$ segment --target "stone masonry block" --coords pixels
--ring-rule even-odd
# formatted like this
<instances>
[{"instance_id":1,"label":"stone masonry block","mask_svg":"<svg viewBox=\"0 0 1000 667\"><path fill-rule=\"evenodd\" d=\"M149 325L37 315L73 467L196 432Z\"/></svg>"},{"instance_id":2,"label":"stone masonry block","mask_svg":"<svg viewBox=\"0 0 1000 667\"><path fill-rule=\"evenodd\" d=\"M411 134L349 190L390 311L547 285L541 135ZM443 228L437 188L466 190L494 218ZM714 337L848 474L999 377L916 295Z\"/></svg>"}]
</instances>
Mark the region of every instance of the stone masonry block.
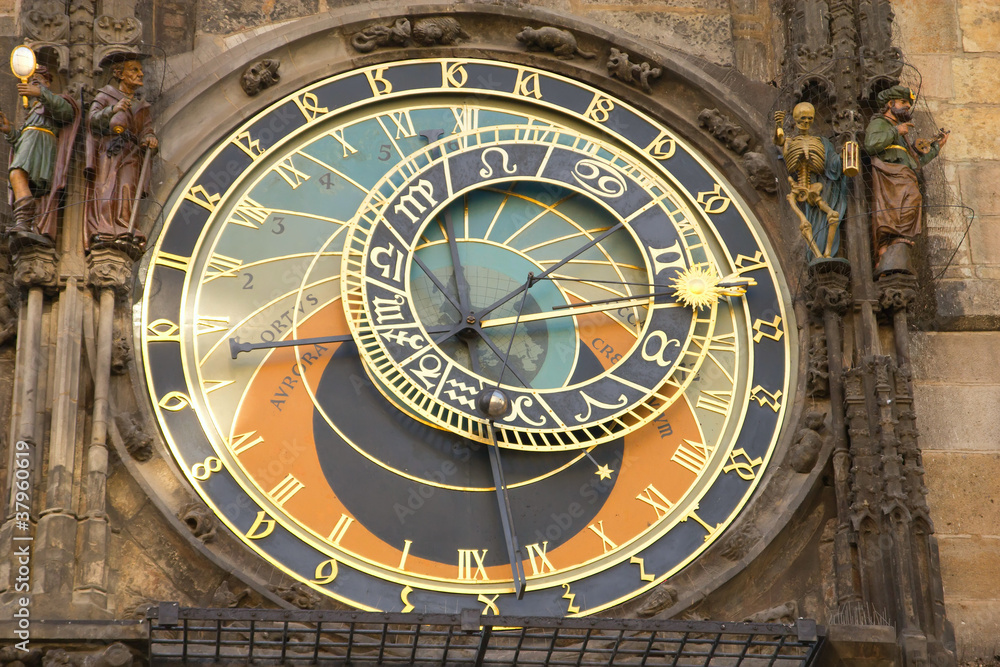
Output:
<instances>
[{"instance_id":1,"label":"stone masonry block","mask_svg":"<svg viewBox=\"0 0 1000 667\"><path fill-rule=\"evenodd\" d=\"M993 582L1000 581L1000 536L988 536L952 537L946 536L939 539L939 547L942 576L946 600L992 600L1000 602L1000 588L992 586L984 586L982 582Z\"/></svg>"},{"instance_id":2,"label":"stone masonry block","mask_svg":"<svg viewBox=\"0 0 1000 667\"><path fill-rule=\"evenodd\" d=\"M1000 440L995 436L1000 430L1000 386L966 385L931 385L917 384L914 389L921 447L925 450L979 450L1000 452Z\"/></svg>"},{"instance_id":3,"label":"stone masonry block","mask_svg":"<svg viewBox=\"0 0 1000 667\"><path fill-rule=\"evenodd\" d=\"M1000 153L1000 134L994 131L1000 122L1000 107L986 107L978 106L974 108L948 105L941 105L935 112L937 124L952 130L949 142L941 154L949 160L994 160Z\"/></svg>"},{"instance_id":4,"label":"stone masonry block","mask_svg":"<svg viewBox=\"0 0 1000 667\"><path fill-rule=\"evenodd\" d=\"M953 58L952 63L954 86L954 94L953 103L978 103L995 105L997 102L996 91L1000 86L1000 59L988 57Z\"/></svg>"},{"instance_id":5,"label":"stone masonry block","mask_svg":"<svg viewBox=\"0 0 1000 667\"><path fill-rule=\"evenodd\" d=\"M996 482L996 471L1000 465L1000 453L969 453L926 451L923 458L926 475L926 484L930 491L927 497L938 535L997 535L1000 524L1000 487Z\"/></svg>"},{"instance_id":6,"label":"stone masonry block","mask_svg":"<svg viewBox=\"0 0 1000 667\"><path fill-rule=\"evenodd\" d=\"M967 52L976 52L997 51L997 26L1000 22L1000 7L995 0L958 0L958 16L962 37L962 47Z\"/></svg>"},{"instance_id":7,"label":"stone masonry block","mask_svg":"<svg viewBox=\"0 0 1000 667\"><path fill-rule=\"evenodd\" d=\"M919 94L922 99L932 98L946 100L953 96L953 68L951 55L908 55L906 61L916 69L904 68L902 75L902 82L916 90L919 85Z\"/></svg>"},{"instance_id":8,"label":"stone masonry block","mask_svg":"<svg viewBox=\"0 0 1000 667\"><path fill-rule=\"evenodd\" d=\"M990 664L996 654L1000 653L1000 615L1000 601L966 601L946 602L946 606L948 618L954 626L960 664L976 664L977 659L985 661L985 664Z\"/></svg>"},{"instance_id":9,"label":"stone masonry block","mask_svg":"<svg viewBox=\"0 0 1000 667\"><path fill-rule=\"evenodd\" d=\"M734 65L734 53L731 18L728 13L687 11L670 12L668 8L660 12L636 11L609 11L606 7L599 10L585 10L585 16L608 26L650 41L678 49L720 65Z\"/></svg>"},{"instance_id":10,"label":"stone masonry block","mask_svg":"<svg viewBox=\"0 0 1000 667\"><path fill-rule=\"evenodd\" d=\"M927 333L914 333L911 338L911 355L916 385L935 384L996 384L1000 378L1000 355L996 354L1000 346L1000 332L931 332ZM920 419L924 418L924 411L920 410Z\"/></svg>"},{"instance_id":11,"label":"stone masonry block","mask_svg":"<svg viewBox=\"0 0 1000 667\"><path fill-rule=\"evenodd\" d=\"M959 50L959 32L954 0L897 0L892 3L900 36L899 45L908 56L915 54L940 54L953 53Z\"/></svg>"}]
</instances>

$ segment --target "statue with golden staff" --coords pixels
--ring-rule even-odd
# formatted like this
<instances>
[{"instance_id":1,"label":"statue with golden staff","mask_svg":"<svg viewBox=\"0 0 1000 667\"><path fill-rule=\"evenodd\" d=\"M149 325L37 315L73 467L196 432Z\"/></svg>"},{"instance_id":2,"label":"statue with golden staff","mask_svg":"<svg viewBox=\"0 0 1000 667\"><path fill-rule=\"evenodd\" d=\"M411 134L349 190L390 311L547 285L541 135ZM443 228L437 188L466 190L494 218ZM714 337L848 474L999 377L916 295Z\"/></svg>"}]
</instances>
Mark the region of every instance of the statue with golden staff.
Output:
<instances>
[{"instance_id":1,"label":"statue with golden staff","mask_svg":"<svg viewBox=\"0 0 1000 667\"><path fill-rule=\"evenodd\" d=\"M775 130L773 140L780 150L789 174L788 181L791 188L787 201L800 221L799 228L805 239L812 259L829 258L837 254L839 247L839 226L847 206L847 179L841 158L828 139L809 133L815 117L815 107L806 101L793 107L792 116L798 133L794 136L786 138L783 126L785 119L785 111L775 111Z\"/></svg>"},{"instance_id":2,"label":"statue with golden staff","mask_svg":"<svg viewBox=\"0 0 1000 667\"><path fill-rule=\"evenodd\" d=\"M24 100L27 111L23 122L17 127L0 110L0 130L11 147L8 175L10 202L13 212L13 224L5 230L12 249L25 244L52 246L57 233L58 219L74 140L80 120L79 105L68 95L52 92L52 76L47 66L32 64L32 73L17 84L17 90ZM19 47L30 54L28 47Z\"/></svg>"}]
</instances>

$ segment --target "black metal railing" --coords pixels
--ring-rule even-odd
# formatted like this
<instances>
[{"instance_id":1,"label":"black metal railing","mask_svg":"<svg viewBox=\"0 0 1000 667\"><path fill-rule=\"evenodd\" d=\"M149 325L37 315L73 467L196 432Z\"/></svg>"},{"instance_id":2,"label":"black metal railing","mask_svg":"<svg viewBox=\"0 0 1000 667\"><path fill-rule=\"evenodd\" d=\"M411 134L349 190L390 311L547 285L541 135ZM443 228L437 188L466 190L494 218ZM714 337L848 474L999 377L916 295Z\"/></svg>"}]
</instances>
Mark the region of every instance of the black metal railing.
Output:
<instances>
[{"instance_id":1,"label":"black metal railing","mask_svg":"<svg viewBox=\"0 0 1000 667\"><path fill-rule=\"evenodd\" d=\"M478 610L467 610L461 614L414 614L336 611L179 608L175 603L163 603L148 612L149 656L152 665L193 664L215 661L259 664L388 665L621 666L730 667L811 665L823 644L823 628L804 618L793 625L699 621L623 620L619 619L480 616Z\"/></svg>"}]
</instances>

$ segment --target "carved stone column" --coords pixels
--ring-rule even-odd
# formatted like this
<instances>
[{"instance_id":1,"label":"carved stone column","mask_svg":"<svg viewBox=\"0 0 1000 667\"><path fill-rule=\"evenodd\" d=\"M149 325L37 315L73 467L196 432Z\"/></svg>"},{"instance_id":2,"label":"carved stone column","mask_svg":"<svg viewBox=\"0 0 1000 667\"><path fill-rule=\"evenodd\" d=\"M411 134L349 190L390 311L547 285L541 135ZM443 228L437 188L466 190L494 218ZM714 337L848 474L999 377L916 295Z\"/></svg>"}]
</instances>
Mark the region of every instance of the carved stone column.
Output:
<instances>
[{"instance_id":1,"label":"carved stone column","mask_svg":"<svg viewBox=\"0 0 1000 667\"><path fill-rule=\"evenodd\" d=\"M84 513L81 519L81 553L78 559L74 596L76 602L87 601L99 609L107 607L108 566L107 562L110 532L106 508L107 503L106 488L108 469L108 455L109 385L110 381L116 296L127 294L130 283L132 261L127 255L116 250L103 249L93 251L88 258L88 284L94 291L99 303L95 359L92 365L94 388L91 429L91 435L86 455L86 478L84 490Z\"/></svg>"},{"instance_id":2,"label":"carved stone column","mask_svg":"<svg viewBox=\"0 0 1000 667\"><path fill-rule=\"evenodd\" d=\"M925 497L927 492L923 477L922 459L914 410L908 327L908 310L916 298L917 277L907 274L892 274L881 277L877 284L880 306L892 322L896 357L893 393L900 489L900 503L908 517L908 526L902 526L908 546L907 558L903 561L908 569L909 591L913 599L913 629L907 633L907 664L915 664L922 659L930 659L933 664L954 664L954 630L945 615L937 542Z\"/></svg>"},{"instance_id":3,"label":"carved stone column","mask_svg":"<svg viewBox=\"0 0 1000 667\"><path fill-rule=\"evenodd\" d=\"M11 443L22 441L28 443L32 463L31 478L34 484L28 490L32 500L32 520L36 519L40 495L43 425L45 407L44 400L40 400L41 388L40 371L44 366L42 354L43 313L45 292L54 290L58 284L57 258L53 249L28 245L12 257L14 269L13 281L26 297L20 309L14 397L11 413ZM0 566L0 590L13 591L19 563L14 564L15 552L13 538L18 525L15 520L15 488L13 484L9 490L9 515L0 531L0 549L8 555ZM31 559L36 557L39 550L32 544ZM38 520L39 533L42 522ZM70 542L75 546L75 536ZM24 535L23 525L19 531Z\"/></svg>"},{"instance_id":4,"label":"carved stone column","mask_svg":"<svg viewBox=\"0 0 1000 667\"><path fill-rule=\"evenodd\" d=\"M838 604L842 606L860 600L856 556L852 543L854 539L850 519L851 492L850 485L850 471L851 465L845 421L843 345L841 327L842 319L850 305L849 279L850 265L836 260L813 264L810 268L811 279L809 309L822 318L827 347L828 380L831 416L831 431L834 442L833 459L834 482L837 504L837 529L834 540L835 577Z\"/></svg>"}]
</instances>

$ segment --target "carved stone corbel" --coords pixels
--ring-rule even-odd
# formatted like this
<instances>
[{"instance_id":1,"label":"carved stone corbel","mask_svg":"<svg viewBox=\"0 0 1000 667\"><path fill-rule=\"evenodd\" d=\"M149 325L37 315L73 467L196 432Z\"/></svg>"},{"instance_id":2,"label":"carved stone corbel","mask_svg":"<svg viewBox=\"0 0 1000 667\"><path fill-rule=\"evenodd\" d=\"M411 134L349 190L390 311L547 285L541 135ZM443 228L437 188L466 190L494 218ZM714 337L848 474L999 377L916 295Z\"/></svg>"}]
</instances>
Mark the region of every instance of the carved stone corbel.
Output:
<instances>
[{"instance_id":1,"label":"carved stone corbel","mask_svg":"<svg viewBox=\"0 0 1000 667\"><path fill-rule=\"evenodd\" d=\"M95 45L93 55L93 66L94 72L100 71L100 63L109 52L121 50L121 47L135 45L140 41L142 34L142 23L133 17L126 17L120 18L108 15L101 15L94 20L94 31Z\"/></svg>"},{"instance_id":2,"label":"carved stone corbel","mask_svg":"<svg viewBox=\"0 0 1000 667\"><path fill-rule=\"evenodd\" d=\"M707 130L730 150L741 156L748 151L751 146L752 138L749 132L722 113L717 109L706 109L701 110L698 116L699 126Z\"/></svg>"},{"instance_id":3,"label":"carved stone corbel","mask_svg":"<svg viewBox=\"0 0 1000 667\"><path fill-rule=\"evenodd\" d=\"M24 288L41 287L47 290L53 290L58 287L58 258L54 249L37 245L31 245L23 247L14 254L13 259L14 270L13 279L15 285Z\"/></svg>"},{"instance_id":4,"label":"carved stone corbel","mask_svg":"<svg viewBox=\"0 0 1000 667\"><path fill-rule=\"evenodd\" d=\"M280 80L279 69L280 59L263 59L254 63L243 71L240 81L241 86L244 92L251 97L272 86Z\"/></svg>"},{"instance_id":5,"label":"carved stone corbel","mask_svg":"<svg viewBox=\"0 0 1000 667\"><path fill-rule=\"evenodd\" d=\"M609 75L628 84L637 85L648 93L652 92L650 79L654 80L660 77L662 73L662 69L658 67L652 67L649 62L635 63L631 62L628 54L612 47L606 65Z\"/></svg>"},{"instance_id":6,"label":"carved stone corbel","mask_svg":"<svg viewBox=\"0 0 1000 667\"><path fill-rule=\"evenodd\" d=\"M110 288L119 296L127 294L131 286L132 270L133 261L128 255L118 250L109 248L95 248L90 253L87 260L88 270L87 277L89 285L97 292L105 288Z\"/></svg>"}]
</instances>

